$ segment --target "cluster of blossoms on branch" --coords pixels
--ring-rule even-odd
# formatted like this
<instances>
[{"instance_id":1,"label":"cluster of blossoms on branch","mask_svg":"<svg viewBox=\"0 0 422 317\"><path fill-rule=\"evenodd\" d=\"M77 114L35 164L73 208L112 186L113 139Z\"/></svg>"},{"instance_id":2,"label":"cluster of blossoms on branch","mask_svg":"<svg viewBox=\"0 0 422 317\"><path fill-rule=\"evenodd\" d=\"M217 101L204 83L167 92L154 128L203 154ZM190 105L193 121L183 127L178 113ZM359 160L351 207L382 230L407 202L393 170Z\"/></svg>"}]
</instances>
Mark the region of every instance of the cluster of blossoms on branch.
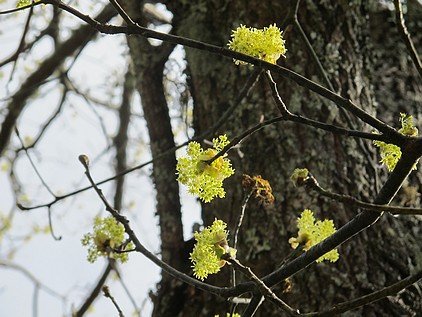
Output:
<instances>
[{"instance_id":1,"label":"cluster of blossoms on branch","mask_svg":"<svg viewBox=\"0 0 422 317\"><path fill-rule=\"evenodd\" d=\"M232 32L231 39L228 44L228 46L231 50L260 59L270 63L275 64L278 59L286 54L285 42L282 36L282 31L274 24L262 29L253 28L242 25ZM238 60L233 61L238 65L243 65L248 63Z\"/></svg>"},{"instance_id":2,"label":"cluster of blossoms on branch","mask_svg":"<svg viewBox=\"0 0 422 317\"><path fill-rule=\"evenodd\" d=\"M99 256L108 257L116 260L120 260L122 263L128 261L128 253L123 252L131 250L134 248L133 242L125 243L125 231L124 226L113 217L110 216L105 218L97 217L94 220L93 233L89 233L85 234L82 240L82 245L88 246L88 255L87 257L88 261L92 263L96 261Z\"/></svg>"},{"instance_id":3,"label":"cluster of blossoms on branch","mask_svg":"<svg viewBox=\"0 0 422 317\"><path fill-rule=\"evenodd\" d=\"M194 275L199 279L204 280L209 274L213 274L219 272L221 268L226 264L226 261L222 259L222 256L227 254L232 258L234 258L236 254L236 250L228 246L228 233L226 229L227 224L220 220L215 219L212 225L204 229L200 232L195 232L194 235L196 242L194 249L190 256L193 266Z\"/></svg>"},{"instance_id":4,"label":"cluster of blossoms on branch","mask_svg":"<svg viewBox=\"0 0 422 317\"><path fill-rule=\"evenodd\" d=\"M225 198L225 191L223 187L223 180L234 174L234 170L231 166L231 161L224 155L213 160L211 164L206 163L219 153L229 142L226 135L222 135L213 139L213 148L203 150L198 142L190 142L187 148L187 156L179 158L176 168L178 173L178 181L187 186L190 193L195 195L205 202L210 202L214 197Z\"/></svg>"},{"instance_id":5,"label":"cluster of blossoms on branch","mask_svg":"<svg viewBox=\"0 0 422 317\"><path fill-rule=\"evenodd\" d=\"M32 1L33 0L18 0L18 1L16 5L17 8L19 8L27 6L32 4ZM41 0L35 0L33 2L36 3L34 2L38 2Z\"/></svg>"},{"instance_id":6,"label":"cluster of blossoms on branch","mask_svg":"<svg viewBox=\"0 0 422 317\"><path fill-rule=\"evenodd\" d=\"M384 164L390 172L393 171L402 154L401 150L399 146L393 144L389 144L381 141L373 141L374 145L380 149L380 154L381 158L380 162ZM404 135L409 136L418 136L418 129L414 125L413 120L413 116L402 113L400 113L400 117L401 127L398 131ZM413 167L416 169L416 166Z\"/></svg>"},{"instance_id":7,"label":"cluster of blossoms on branch","mask_svg":"<svg viewBox=\"0 0 422 317\"><path fill-rule=\"evenodd\" d=\"M325 239L335 233L336 229L332 220L316 220L311 210L305 209L297 220L298 236L290 238L289 242L294 250L300 245L303 245L303 250L307 251L313 246L317 244ZM318 258L316 262L322 262L323 260L327 260L333 262L337 261L339 259L339 255L337 249L334 249L325 254L319 258Z\"/></svg>"}]
</instances>

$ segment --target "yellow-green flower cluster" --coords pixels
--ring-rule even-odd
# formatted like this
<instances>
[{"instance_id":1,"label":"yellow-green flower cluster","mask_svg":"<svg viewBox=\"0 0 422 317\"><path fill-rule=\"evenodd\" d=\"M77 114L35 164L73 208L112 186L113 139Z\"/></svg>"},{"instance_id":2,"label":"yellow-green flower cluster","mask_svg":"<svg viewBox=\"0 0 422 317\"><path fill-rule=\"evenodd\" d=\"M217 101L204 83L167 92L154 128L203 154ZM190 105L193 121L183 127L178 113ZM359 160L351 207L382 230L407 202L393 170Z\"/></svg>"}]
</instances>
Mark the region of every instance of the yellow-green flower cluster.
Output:
<instances>
[{"instance_id":1,"label":"yellow-green flower cluster","mask_svg":"<svg viewBox=\"0 0 422 317\"><path fill-rule=\"evenodd\" d=\"M408 115L404 113L400 113L400 119L401 125L402 127L398 131L404 135L411 136L417 136L418 134L418 129L414 126L413 117L412 115Z\"/></svg>"},{"instance_id":2,"label":"yellow-green flower cluster","mask_svg":"<svg viewBox=\"0 0 422 317\"><path fill-rule=\"evenodd\" d=\"M265 61L270 63L275 64L278 59L286 53L285 42L282 36L282 31L274 24L262 29L251 28L242 25L232 32L231 39L228 44L229 48L234 51L242 53ZM234 60L236 64L248 64L238 60Z\"/></svg>"},{"instance_id":3,"label":"yellow-green flower cluster","mask_svg":"<svg viewBox=\"0 0 422 317\"><path fill-rule=\"evenodd\" d=\"M199 232L195 232L194 235L196 243L192 253L190 254L190 258L193 264L193 270L194 274L198 279L203 280L210 274L213 274L219 272L220 268L225 265L226 261L221 258L223 255L228 253L231 257L235 257L236 251L235 249L229 247L227 241L228 233L226 229L227 224L220 220L215 219L212 225Z\"/></svg>"},{"instance_id":4,"label":"yellow-green flower cluster","mask_svg":"<svg viewBox=\"0 0 422 317\"><path fill-rule=\"evenodd\" d=\"M374 145L378 147L380 151L380 154L381 158L380 162L384 164L390 172L393 171L402 154L400 147L396 145L392 144L388 144L384 142L380 141L373 141Z\"/></svg>"},{"instance_id":5,"label":"yellow-green flower cluster","mask_svg":"<svg viewBox=\"0 0 422 317\"><path fill-rule=\"evenodd\" d=\"M290 175L290 180L293 182L294 186L300 186L308 177L309 172L308 169L304 168L303 169L297 168L296 168L293 172L291 176Z\"/></svg>"},{"instance_id":6,"label":"yellow-green flower cluster","mask_svg":"<svg viewBox=\"0 0 422 317\"><path fill-rule=\"evenodd\" d=\"M30 0L18 0L16 7L19 8L27 6L32 4L32 1ZM41 0L35 0L34 3L39 1Z\"/></svg>"},{"instance_id":7,"label":"yellow-green flower cluster","mask_svg":"<svg viewBox=\"0 0 422 317\"><path fill-rule=\"evenodd\" d=\"M229 312L228 314L227 312L226 317L240 317L242 316L238 313L233 313L232 316ZM215 315L214 317L219 317L219 315Z\"/></svg>"},{"instance_id":8,"label":"yellow-green flower cluster","mask_svg":"<svg viewBox=\"0 0 422 317\"><path fill-rule=\"evenodd\" d=\"M303 245L303 249L306 251L312 247L325 239L335 233L336 229L332 220L323 220L325 221L317 220L316 222L312 211L306 208L301 214L297 221L298 232L298 236L290 238L289 242L294 250L300 245ZM324 259L332 262L338 261L339 256L337 249L333 249L316 260L321 263Z\"/></svg>"},{"instance_id":9,"label":"yellow-green flower cluster","mask_svg":"<svg viewBox=\"0 0 422 317\"><path fill-rule=\"evenodd\" d=\"M176 168L178 173L178 181L187 186L190 193L196 195L205 202L210 202L214 197L225 198L225 191L223 187L223 181L234 173L230 160L224 155L217 158L210 165L205 162L211 159L226 146L229 142L226 135L222 135L217 138L213 139L213 149L209 149L203 150L198 142L190 142L187 148L187 156L179 158Z\"/></svg>"},{"instance_id":10,"label":"yellow-green flower cluster","mask_svg":"<svg viewBox=\"0 0 422 317\"><path fill-rule=\"evenodd\" d=\"M122 224L118 222L114 217L110 216L105 218L95 217L94 222L93 233L86 233L81 241L83 245L88 247L88 255L87 257L88 261L92 263L96 261L99 256L109 257L121 261L122 263L128 261L128 253L117 253L113 250L119 249L121 251L125 251L133 249L133 243L131 242L124 246L123 245L125 238L125 230Z\"/></svg>"},{"instance_id":11,"label":"yellow-green flower cluster","mask_svg":"<svg viewBox=\"0 0 422 317\"><path fill-rule=\"evenodd\" d=\"M374 145L380 149L381 160L379 161L387 166L388 171L393 171L402 154L400 147L396 145L392 144L388 144L384 142L380 141L373 141ZM418 129L414 125L413 120L413 116L402 113L400 113L400 117L401 127L398 131L404 135L411 136L418 136ZM413 168L416 169L416 166Z\"/></svg>"}]
</instances>

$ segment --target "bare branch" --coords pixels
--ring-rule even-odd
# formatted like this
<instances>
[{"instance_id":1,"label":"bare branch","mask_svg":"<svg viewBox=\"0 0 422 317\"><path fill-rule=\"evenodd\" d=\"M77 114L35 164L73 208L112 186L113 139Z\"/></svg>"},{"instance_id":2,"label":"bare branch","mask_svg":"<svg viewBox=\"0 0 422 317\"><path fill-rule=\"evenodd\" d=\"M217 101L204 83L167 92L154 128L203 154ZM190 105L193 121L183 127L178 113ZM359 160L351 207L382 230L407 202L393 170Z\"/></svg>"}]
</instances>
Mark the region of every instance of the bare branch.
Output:
<instances>
[{"instance_id":1,"label":"bare branch","mask_svg":"<svg viewBox=\"0 0 422 317\"><path fill-rule=\"evenodd\" d=\"M335 305L331 308L327 310L321 312L317 312L302 314L302 316L331 316L343 313L349 311L376 301L382 299L386 297L395 295L404 289L419 281L422 277L422 271L418 271L418 272L400 281L382 289L361 297Z\"/></svg>"},{"instance_id":2,"label":"bare branch","mask_svg":"<svg viewBox=\"0 0 422 317\"><path fill-rule=\"evenodd\" d=\"M29 154L28 150L25 145L23 140L22 139L19 131L17 127L15 125L15 132L21 144L22 148L23 148L28 159L32 167L42 184L53 197L57 198L57 197L49 186L41 175L32 158Z\"/></svg>"},{"instance_id":3,"label":"bare branch","mask_svg":"<svg viewBox=\"0 0 422 317\"><path fill-rule=\"evenodd\" d=\"M254 274L250 268L240 263L238 259L231 258L226 259L238 270L254 282L263 295L278 306L280 308L290 316L300 316L299 311L295 310L289 306L276 295L270 288L266 286L264 282Z\"/></svg>"},{"instance_id":4,"label":"bare branch","mask_svg":"<svg viewBox=\"0 0 422 317\"><path fill-rule=\"evenodd\" d=\"M315 178L309 172L308 178L304 180L304 183L307 187L316 191L321 195L343 203L351 206L363 208L367 210L378 212L389 212L394 214L411 215L415 215L422 214L422 208L417 208L396 206L382 205L367 203L360 200L354 197L347 195L334 193L325 189L320 186Z\"/></svg>"},{"instance_id":5,"label":"bare branch","mask_svg":"<svg viewBox=\"0 0 422 317\"><path fill-rule=\"evenodd\" d=\"M0 11L0 15L4 15L16 12L25 10L29 8L31 8L42 4L44 3L40 1L36 1L26 6L18 7L20 8L15 8L3 11Z\"/></svg>"},{"instance_id":6,"label":"bare branch","mask_svg":"<svg viewBox=\"0 0 422 317\"><path fill-rule=\"evenodd\" d=\"M422 79L422 64L416 49L414 45L410 35L406 27L403 15L402 8L400 0L394 0L395 9L396 17L396 22L398 30L408 50L408 52L418 72Z\"/></svg>"},{"instance_id":7,"label":"bare branch","mask_svg":"<svg viewBox=\"0 0 422 317\"><path fill-rule=\"evenodd\" d=\"M28 32L31 19L33 15L33 5L31 5L29 10L27 19L25 23L24 30L23 30L19 44L15 52L9 57L4 60L4 61L0 62L0 68L9 63L9 62L16 61L24 49L25 47L25 39ZM16 64L17 63L15 63L11 72L10 78L9 81L12 79L12 75L14 71Z\"/></svg>"},{"instance_id":8,"label":"bare branch","mask_svg":"<svg viewBox=\"0 0 422 317\"><path fill-rule=\"evenodd\" d=\"M119 317L124 317L124 315L121 309L115 299L111 294L109 289L108 286L105 285L102 287L103 295L106 297L110 299L115 307L119 314Z\"/></svg>"},{"instance_id":9,"label":"bare branch","mask_svg":"<svg viewBox=\"0 0 422 317\"><path fill-rule=\"evenodd\" d=\"M0 259L0 267L3 267L7 269L12 269L20 272L24 275L36 285L47 293L53 296L62 300L62 302L65 298L65 297L44 284L32 274L32 273L22 266L12 262Z\"/></svg>"}]
</instances>

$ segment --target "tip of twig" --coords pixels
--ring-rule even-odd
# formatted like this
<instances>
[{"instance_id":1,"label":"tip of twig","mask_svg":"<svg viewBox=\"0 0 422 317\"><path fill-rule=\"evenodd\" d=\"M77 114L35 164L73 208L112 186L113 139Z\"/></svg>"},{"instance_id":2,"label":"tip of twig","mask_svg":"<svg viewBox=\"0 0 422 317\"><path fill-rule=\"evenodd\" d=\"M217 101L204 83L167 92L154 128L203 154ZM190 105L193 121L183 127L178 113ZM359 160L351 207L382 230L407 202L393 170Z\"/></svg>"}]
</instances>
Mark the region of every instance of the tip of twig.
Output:
<instances>
[{"instance_id":1,"label":"tip of twig","mask_svg":"<svg viewBox=\"0 0 422 317\"><path fill-rule=\"evenodd\" d=\"M87 169L88 169L89 165L90 161L89 163L89 157L87 155L83 154L80 154L78 158L82 165Z\"/></svg>"},{"instance_id":2,"label":"tip of twig","mask_svg":"<svg viewBox=\"0 0 422 317\"><path fill-rule=\"evenodd\" d=\"M110 297L110 294L109 289L107 285L104 285L102 288L103 295L106 297Z\"/></svg>"}]
</instances>

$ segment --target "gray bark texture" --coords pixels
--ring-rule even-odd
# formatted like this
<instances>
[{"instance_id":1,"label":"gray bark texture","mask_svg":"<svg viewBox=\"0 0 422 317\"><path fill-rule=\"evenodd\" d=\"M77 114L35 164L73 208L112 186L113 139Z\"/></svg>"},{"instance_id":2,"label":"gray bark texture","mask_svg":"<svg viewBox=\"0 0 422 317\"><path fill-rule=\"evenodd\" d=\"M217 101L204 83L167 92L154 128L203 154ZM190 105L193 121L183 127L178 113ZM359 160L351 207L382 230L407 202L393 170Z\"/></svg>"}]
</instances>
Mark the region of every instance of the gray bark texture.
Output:
<instances>
[{"instance_id":1,"label":"gray bark texture","mask_svg":"<svg viewBox=\"0 0 422 317\"><path fill-rule=\"evenodd\" d=\"M355 216L358 210L321 198L291 184L288 177L296 167L307 167L323 187L354 196L366 201L372 201L388 175L379 164L379 157L371 142L338 136L293 123L282 122L261 130L244 141L238 150L232 150L229 154L237 174L225 182L226 199L216 199L202 208L204 224L209 226L216 217L228 223L230 232L234 231L244 195L241 184L241 174L260 175L271 183L276 201L273 206L265 206L253 200L249 202L239 238L238 259L253 270L259 277L272 272L292 250L287 240L297 234L296 219L305 208L312 209L318 218L331 218L338 229ZM405 111L418 116L421 104L421 88L420 81L397 31L393 12L375 2L357 1L303 1L300 6L298 18L324 68L335 91L371 113L398 127L399 112ZM290 288L286 290L286 283L274 288L274 292L291 306L303 312L323 310L335 304L370 293L409 275L415 267L422 265L420 216L395 217L385 214L377 223L339 247L340 258L338 262L314 264L290 278ZM175 34L222 46L228 42L231 30L242 24L249 26L262 27L275 23L283 28L288 53L279 63L325 86L322 76L293 23L294 1L256 1L199 0L195 1L171 1L166 5L174 14ZM253 69L248 66L236 66L230 59L186 48L188 83L194 103L194 126L196 135L207 130L216 122L239 93L242 86ZM346 127L350 122L353 128L370 132L371 128L352 117L349 121L332 103L282 77L274 76L281 96L290 111L318 120ZM272 98L268 83L263 75L250 94L220 130L232 138L249 127L279 114ZM225 316L231 305L225 300L187 286L178 290L176 307L166 307L166 301L156 302L155 316ZM410 287L399 294L344 314L344 316L416 316L422 312L420 285ZM397 204L419 205L419 195L411 195L420 188L421 172L414 172L395 200ZM230 267L225 266L219 274L206 279L211 284L229 286ZM269 302L264 302L255 316L283 316L282 312ZM417 1L409 1L409 19L420 22L421 8ZM419 27L415 22L408 25L410 33ZM241 314L246 306L239 305L235 311ZM174 292L168 294L174 299Z\"/></svg>"}]
</instances>

